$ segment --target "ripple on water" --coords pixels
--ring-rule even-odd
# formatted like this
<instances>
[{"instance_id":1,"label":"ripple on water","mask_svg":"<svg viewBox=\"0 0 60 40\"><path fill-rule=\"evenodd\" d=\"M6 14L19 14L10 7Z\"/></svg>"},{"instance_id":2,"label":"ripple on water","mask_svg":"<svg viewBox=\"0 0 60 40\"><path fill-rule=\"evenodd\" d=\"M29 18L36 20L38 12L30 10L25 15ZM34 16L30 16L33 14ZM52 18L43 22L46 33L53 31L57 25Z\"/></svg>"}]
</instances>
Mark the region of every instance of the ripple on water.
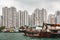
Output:
<instances>
[{"instance_id":1,"label":"ripple on water","mask_svg":"<svg viewBox=\"0 0 60 40\"><path fill-rule=\"evenodd\" d=\"M0 33L0 40L60 40L60 38L34 38L23 36L23 34L21 33Z\"/></svg>"}]
</instances>

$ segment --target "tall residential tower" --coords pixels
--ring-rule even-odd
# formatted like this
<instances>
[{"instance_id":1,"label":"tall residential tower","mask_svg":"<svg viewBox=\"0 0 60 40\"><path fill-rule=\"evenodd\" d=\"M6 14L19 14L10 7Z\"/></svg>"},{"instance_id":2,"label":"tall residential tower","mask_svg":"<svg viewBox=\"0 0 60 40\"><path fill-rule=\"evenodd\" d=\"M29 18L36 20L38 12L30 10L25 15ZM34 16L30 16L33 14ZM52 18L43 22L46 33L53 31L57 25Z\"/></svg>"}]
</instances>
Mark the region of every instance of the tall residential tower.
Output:
<instances>
[{"instance_id":1,"label":"tall residential tower","mask_svg":"<svg viewBox=\"0 0 60 40\"><path fill-rule=\"evenodd\" d=\"M9 28L10 27L16 27L16 12L17 14L16 9L15 7L9 7L11 8L5 7L2 9L2 11L3 15L2 13L3 17L3 26L5 26Z\"/></svg>"},{"instance_id":2,"label":"tall residential tower","mask_svg":"<svg viewBox=\"0 0 60 40\"><path fill-rule=\"evenodd\" d=\"M34 25L37 26L39 25L40 26L44 25L43 24L44 21L46 24L47 20L47 14L46 10L42 8L41 10L38 8L34 10L34 12L33 16L34 14L33 19L34 17L33 21L35 21Z\"/></svg>"}]
</instances>

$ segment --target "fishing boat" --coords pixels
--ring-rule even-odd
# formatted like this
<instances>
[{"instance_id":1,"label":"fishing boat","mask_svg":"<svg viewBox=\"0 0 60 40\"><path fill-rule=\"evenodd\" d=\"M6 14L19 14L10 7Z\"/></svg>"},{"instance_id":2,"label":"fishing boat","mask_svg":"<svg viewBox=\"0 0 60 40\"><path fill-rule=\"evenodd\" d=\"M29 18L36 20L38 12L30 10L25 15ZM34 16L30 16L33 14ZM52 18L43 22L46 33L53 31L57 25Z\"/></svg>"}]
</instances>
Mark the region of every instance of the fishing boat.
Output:
<instances>
[{"instance_id":1,"label":"fishing boat","mask_svg":"<svg viewBox=\"0 0 60 40\"><path fill-rule=\"evenodd\" d=\"M19 28L19 32L25 32L26 27L22 26Z\"/></svg>"},{"instance_id":2,"label":"fishing boat","mask_svg":"<svg viewBox=\"0 0 60 40\"><path fill-rule=\"evenodd\" d=\"M46 38L57 38L55 37L60 38L60 29L55 28L58 26L59 28L60 24L48 24L44 23L42 29L43 30L37 31L38 30L33 30L33 28L27 28L25 31L24 35L26 36L33 37ZM48 26L52 27L49 29ZM54 29L51 28L54 27Z\"/></svg>"}]
</instances>

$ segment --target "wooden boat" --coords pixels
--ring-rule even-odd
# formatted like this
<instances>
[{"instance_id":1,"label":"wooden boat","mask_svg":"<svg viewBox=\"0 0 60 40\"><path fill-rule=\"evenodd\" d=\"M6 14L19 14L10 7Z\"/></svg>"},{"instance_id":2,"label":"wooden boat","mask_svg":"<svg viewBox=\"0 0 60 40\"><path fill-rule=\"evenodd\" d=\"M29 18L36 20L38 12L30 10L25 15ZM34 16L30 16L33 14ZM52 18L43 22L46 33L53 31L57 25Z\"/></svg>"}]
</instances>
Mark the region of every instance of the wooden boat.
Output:
<instances>
[{"instance_id":1,"label":"wooden boat","mask_svg":"<svg viewBox=\"0 0 60 40\"><path fill-rule=\"evenodd\" d=\"M33 32L33 28L25 30L24 36L25 35L26 36L33 37L46 38L55 38L56 37L60 38L60 33L57 32L60 30L59 28L59 30L57 29L58 30L54 29L56 30L50 29L51 32L49 32L47 31L48 27L47 28L48 25L52 27L60 26L60 24L43 24L42 30L39 32L35 30ZM44 26L45 28L43 31Z\"/></svg>"},{"instance_id":2,"label":"wooden boat","mask_svg":"<svg viewBox=\"0 0 60 40\"><path fill-rule=\"evenodd\" d=\"M26 27L22 26L19 28L19 32L25 32Z\"/></svg>"}]
</instances>

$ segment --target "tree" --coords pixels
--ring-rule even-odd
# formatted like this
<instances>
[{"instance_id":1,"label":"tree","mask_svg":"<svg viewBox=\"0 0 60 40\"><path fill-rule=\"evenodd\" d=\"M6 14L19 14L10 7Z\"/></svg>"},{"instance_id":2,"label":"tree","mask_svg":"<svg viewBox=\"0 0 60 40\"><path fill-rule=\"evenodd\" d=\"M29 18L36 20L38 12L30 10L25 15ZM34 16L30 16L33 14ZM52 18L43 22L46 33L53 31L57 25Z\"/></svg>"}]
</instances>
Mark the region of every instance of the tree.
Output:
<instances>
[{"instance_id":1,"label":"tree","mask_svg":"<svg viewBox=\"0 0 60 40\"><path fill-rule=\"evenodd\" d=\"M1 30L5 29L5 26L1 26L0 29L0 33L1 31Z\"/></svg>"}]
</instances>

